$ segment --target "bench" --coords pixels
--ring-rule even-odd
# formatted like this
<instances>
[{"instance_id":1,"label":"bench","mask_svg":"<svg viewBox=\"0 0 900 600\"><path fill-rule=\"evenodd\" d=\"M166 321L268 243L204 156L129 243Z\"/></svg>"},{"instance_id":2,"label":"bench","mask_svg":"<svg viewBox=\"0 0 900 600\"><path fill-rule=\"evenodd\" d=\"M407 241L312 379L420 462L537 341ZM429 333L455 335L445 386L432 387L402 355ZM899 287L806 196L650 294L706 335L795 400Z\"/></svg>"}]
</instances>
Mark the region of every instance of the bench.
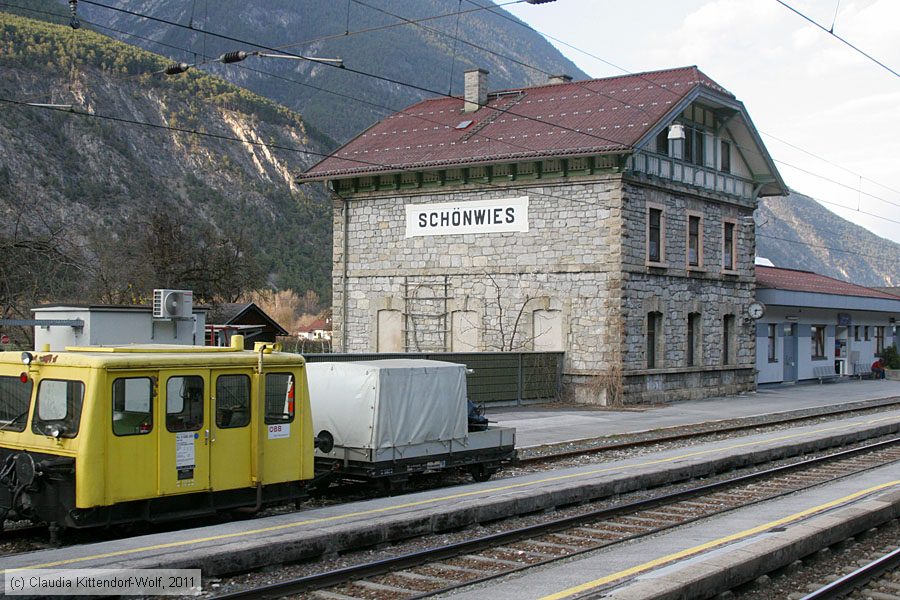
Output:
<instances>
[{"instance_id":1,"label":"bench","mask_svg":"<svg viewBox=\"0 0 900 600\"><path fill-rule=\"evenodd\" d=\"M826 381L831 381L840 378L840 375L835 372L833 366L822 366L818 367L814 367L813 372L814 377L819 379L820 384Z\"/></svg>"},{"instance_id":2,"label":"bench","mask_svg":"<svg viewBox=\"0 0 900 600\"><path fill-rule=\"evenodd\" d=\"M853 376L859 378L860 380L865 379L870 379L874 376L868 363L855 363L853 367Z\"/></svg>"}]
</instances>

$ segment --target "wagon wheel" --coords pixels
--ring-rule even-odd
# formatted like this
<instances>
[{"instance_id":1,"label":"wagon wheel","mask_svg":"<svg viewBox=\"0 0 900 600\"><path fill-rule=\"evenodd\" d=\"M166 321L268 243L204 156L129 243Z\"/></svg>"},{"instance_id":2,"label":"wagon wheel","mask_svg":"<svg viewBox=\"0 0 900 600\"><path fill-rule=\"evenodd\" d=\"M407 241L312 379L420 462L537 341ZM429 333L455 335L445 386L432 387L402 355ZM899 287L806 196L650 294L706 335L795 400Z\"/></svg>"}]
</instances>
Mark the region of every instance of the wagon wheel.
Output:
<instances>
[{"instance_id":1,"label":"wagon wheel","mask_svg":"<svg viewBox=\"0 0 900 600\"><path fill-rule=\"evenodd\" d=\"M409 485L409 481L407 477L384 477L378 479L377 482L380 491L390 496L402 493L408 490Z\"/></svg>"},{"instance_id":2,"label":"wagon wheel","mask_svg":"<svg viewBox=\"0 0 900 600\"><path fill-rule=\"evenodd\" d=\"M496 473L498 469L494 467L488 467L483 464L477 464L473 465L470 465L468 470L475 482L483 482L487 481Z\"/></svg>"}]
</instances>

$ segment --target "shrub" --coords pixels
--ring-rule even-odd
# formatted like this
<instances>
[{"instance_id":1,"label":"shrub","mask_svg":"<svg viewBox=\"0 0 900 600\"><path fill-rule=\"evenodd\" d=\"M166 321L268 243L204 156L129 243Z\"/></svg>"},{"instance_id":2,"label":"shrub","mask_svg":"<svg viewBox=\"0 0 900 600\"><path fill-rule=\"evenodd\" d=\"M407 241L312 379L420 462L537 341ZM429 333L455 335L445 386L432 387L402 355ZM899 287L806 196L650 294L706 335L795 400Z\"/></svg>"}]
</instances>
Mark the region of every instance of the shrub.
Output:
<instances>
[{"instance_id":1,"label":"shrub","mask_svg":"<svg viewBox=\"0 0 900 600\"><path fill-rule=\"evenodd\" d=\"M900 369L900 354L895 344L884 349L881 355L881 357L886 367L890 369Z\"/></svg>"}]
</instances>

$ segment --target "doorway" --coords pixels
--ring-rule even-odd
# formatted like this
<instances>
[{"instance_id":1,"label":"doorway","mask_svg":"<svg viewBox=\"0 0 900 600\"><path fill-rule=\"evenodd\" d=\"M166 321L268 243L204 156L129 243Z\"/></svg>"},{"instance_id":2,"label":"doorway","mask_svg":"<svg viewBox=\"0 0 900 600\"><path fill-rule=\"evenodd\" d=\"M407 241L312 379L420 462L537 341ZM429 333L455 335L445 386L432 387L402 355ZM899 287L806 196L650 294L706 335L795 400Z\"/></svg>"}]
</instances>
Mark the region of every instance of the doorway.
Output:
<instances>
[{"instance_id":1,"label":"doorway","mask_svg":"<svg viewBox=\"0 0 900 600\"><path fill-rule=\"evenodd\" d=\"M796 382L798 370L797 365L798 325L793 322L788 322L783 325L784 334L783 339L784 365L783 382Z\"/></svg>"}]
</instances>

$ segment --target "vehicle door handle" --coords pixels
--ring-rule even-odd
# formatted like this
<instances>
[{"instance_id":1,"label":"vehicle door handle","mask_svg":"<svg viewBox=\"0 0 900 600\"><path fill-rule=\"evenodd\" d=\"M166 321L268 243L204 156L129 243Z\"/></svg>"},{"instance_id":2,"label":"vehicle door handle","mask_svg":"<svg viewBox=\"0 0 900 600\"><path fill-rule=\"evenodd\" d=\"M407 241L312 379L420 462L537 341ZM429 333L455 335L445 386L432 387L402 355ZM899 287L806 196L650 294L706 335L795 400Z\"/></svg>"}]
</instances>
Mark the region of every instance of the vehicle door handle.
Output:
<instances>
[{"instance_id":1,"label":"vehicle door handle","mask_svg":"<svg viewBox=\"0 0 900 600\"><path fill-rule=\"evenodd\" d=\"M204 442L207 446L210 442L210 431L209 429L205 429L204 434Z\"/></svg>"}]
</instances>

